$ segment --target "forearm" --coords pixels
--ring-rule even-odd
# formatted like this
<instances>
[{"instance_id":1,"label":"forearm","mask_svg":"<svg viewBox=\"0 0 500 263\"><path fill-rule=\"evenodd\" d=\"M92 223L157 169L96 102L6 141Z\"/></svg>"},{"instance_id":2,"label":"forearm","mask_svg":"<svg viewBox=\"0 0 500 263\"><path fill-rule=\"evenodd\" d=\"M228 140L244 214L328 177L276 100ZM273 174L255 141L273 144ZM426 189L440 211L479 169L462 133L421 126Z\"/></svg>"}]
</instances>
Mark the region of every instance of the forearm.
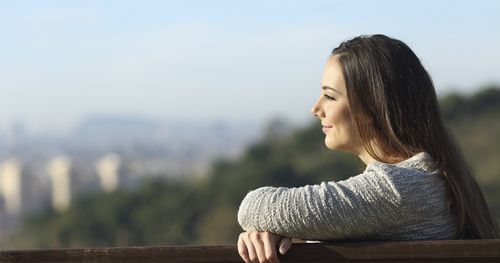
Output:
<instances>
[{"instance_id":1,"label":"forearm","mask_svg":"<svg viewBox=\"0 0 500 263\"><path fill-rule=\"evenodd\" d=\"M267 231L286 236L312 240L327 240L351 238L365 238L376 234L378 228L386 224L390 224L391 219L396 217L397 200L390 200L395 196L387 195L379 196L366 189L358 189L359 181L353 181L342 183L324 183L320 185L308 186L297 188L280 188L264 187L251 192L246 196L241 205L238 215L238 219L243 229L250 231Z\"/></svg>"}]
</instances>

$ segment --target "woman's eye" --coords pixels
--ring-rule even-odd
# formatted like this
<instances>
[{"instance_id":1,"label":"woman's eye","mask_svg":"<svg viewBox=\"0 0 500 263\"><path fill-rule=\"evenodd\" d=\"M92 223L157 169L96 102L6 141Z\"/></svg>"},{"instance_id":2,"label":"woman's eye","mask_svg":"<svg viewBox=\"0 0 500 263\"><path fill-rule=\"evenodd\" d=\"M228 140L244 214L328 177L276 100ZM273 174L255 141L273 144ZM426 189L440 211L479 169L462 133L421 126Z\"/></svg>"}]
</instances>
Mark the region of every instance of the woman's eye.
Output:
<instances>
[{"instance_id":1,"label":"woman's eye","mask_svg":"<svg viewBox=\"0 0 500 263\"><path fill-rule=\"evenodd\" d=\"M322 95L328 100L337 100L335 98L325 94Z\"/></svg>"}]
</instances>

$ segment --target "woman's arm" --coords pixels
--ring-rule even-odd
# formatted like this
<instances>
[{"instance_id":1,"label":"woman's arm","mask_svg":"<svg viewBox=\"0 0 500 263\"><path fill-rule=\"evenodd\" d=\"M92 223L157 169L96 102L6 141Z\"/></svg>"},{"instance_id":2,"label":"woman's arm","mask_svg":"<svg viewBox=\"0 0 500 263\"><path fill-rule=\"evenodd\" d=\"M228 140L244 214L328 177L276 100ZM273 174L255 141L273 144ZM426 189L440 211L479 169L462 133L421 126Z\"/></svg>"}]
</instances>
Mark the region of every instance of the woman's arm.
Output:
<instances>
[{"instance_id":1,"label":"woman's arm","mask_svg":"<svg viewBox=\"0 0 500 263\"><path fill-rule=\"evenodd\" d=\"M245 231L266 231L285 236L313 240L354 239L374 236L381 231L400 224L400 215L401 198L399 192L387 174L370 171L365 171L365 173L337 183L331 182L296 188L285 188L263 187L248 193L242 202L238 214L238 221Z\"/></svg>"}]
</instances>

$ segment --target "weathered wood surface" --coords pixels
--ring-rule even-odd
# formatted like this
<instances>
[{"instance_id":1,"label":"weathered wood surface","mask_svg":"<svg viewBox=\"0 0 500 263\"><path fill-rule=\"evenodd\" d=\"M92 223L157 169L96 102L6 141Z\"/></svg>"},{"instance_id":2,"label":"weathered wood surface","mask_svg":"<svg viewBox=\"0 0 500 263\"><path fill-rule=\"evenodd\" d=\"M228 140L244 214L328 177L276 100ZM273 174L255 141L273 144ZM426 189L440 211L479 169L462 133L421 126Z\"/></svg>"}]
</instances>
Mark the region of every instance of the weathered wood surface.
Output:
<instances>
[{"instance_id":1,"label":"weathered wood surface","mask_svg":"<svg viewBox=\"0 0 500 263\"><path fill-rule=\"evenodd\" d=\"M364 262L500 262L500 239L496 240L463 240L429 241L391 242L344 242L324 244L294 244L291 250L286 255L281 257L281 262ZM219 246L178 246L144 247L93 248L77 249L0 251L0 262L114 262L183 262L187 263L212 262L243 262L240 258L235 245L223 245Z\"/></svg>"}]
</instances>

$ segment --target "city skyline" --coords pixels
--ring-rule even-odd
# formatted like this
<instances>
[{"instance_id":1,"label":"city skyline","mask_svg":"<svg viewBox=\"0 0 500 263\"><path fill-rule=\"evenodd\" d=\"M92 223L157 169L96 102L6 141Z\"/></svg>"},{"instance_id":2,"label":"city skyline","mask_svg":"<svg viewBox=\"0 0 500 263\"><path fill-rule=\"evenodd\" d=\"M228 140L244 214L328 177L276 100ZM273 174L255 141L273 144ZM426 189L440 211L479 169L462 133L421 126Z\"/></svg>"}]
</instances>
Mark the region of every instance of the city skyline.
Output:
<instances>
[{"instance_id":1,"label":"city skyline","mask_svg":"<svg viewBox=\"0 0 500 263\"><path fill-rule=\"evenodd\" d=\"M469 93L484 85L500 82L500 32L499 3L494 1L465 2L449 1L432 2L362 1L253 1L249 3L236 3L232 1L185 1L178 3L167 1L145 1L139 5L133 1L108 2L102 1L25 1L21 2L4 2L0 4L0 31L4 40L0 44L0 128L21 120L30 130L39 131L69 130L88 116L103 114L161 119L184 119L193 121L224 120L230 121L267 120L280 116L295 122L314 121L308 110L318 95L323 64L331 50L343 40L361 34L382 33L403 40L415 51L434 79L438 95L454 91Z\"/></svg>"}]
</instances>

